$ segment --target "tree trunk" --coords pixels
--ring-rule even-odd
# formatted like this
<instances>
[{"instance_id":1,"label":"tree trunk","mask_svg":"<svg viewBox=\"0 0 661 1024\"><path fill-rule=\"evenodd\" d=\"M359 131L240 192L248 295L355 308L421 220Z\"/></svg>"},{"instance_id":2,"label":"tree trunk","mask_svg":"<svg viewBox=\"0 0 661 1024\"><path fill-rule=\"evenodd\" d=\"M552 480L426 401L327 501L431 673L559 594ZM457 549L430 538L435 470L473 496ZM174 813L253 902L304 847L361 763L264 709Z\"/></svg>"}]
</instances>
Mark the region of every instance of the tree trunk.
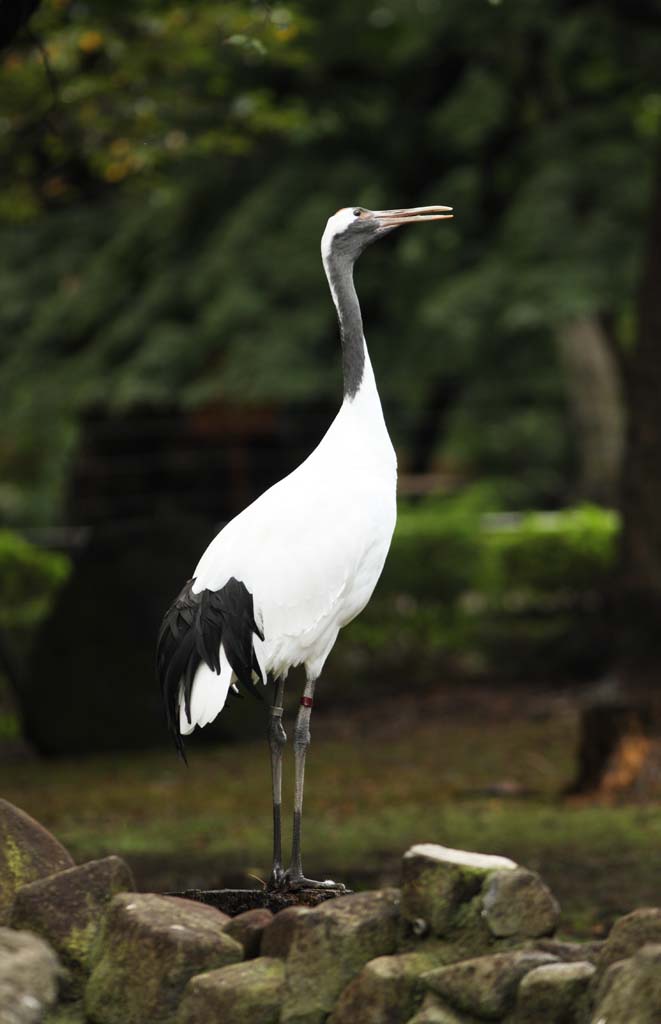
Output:
<instances>
[{"instance_id":1,"label":"tree trunk","mask_svg":"<svg viewBox=\"0 0 661 1024\"><path fill-rule=\"evenodd\" d=\"M596 716L592 708L583 713L579 778L572 791L599 791L610 796L618 793L639 795L643 789L655 789L661 785L661 146L657 161L641 281L638 297L638 331L635 349L627 366L626 381L628 428L621 503L623 524L619 565L613 601L614 625L618 641L620 697Z\"/></svg>"},{"instance_id":2,"label":"tree trunk","mask_svg":"<svg viewBox=\"0 0 661 1024\"><path fill-rule=\"evenodd\" d=\"M605 331L596 317L582 316L566 323L556 334L556 343L564 370L570 414L575 425L579 467L576 490L578 498L612 506L617 503L625 438L625 416L619 365Z\"/></svg>"}]
</instances>

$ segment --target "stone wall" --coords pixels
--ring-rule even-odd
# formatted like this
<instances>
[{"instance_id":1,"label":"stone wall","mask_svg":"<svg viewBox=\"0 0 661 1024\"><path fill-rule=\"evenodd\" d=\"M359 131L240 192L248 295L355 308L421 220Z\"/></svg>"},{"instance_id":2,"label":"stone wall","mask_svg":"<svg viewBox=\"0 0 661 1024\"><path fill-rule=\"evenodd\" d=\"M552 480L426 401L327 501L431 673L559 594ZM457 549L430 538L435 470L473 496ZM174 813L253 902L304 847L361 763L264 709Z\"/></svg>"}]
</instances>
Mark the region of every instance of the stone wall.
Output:
<instances>
[{"instance_id":1,"label":"stone wall","mask_svg":"<svg viewBox=\"0 0 661 1024\"><path fill-rule=\"evenodd\" d=\"M415 845L403 857L401 887L341 896L315 907L293 906L274 914L264 907L231 917L198 901L135 892L129 869L117 856L76 866L58 841L20 810L0 800L0 1024L275 1024L477 1024L490 1021L506 1024L661 1024L661 909L640 909L617 921L605 943L576 943L554 938L560 908L538 875L504 858L452 850L432 844Z\"/></svg>"}]
</instances>

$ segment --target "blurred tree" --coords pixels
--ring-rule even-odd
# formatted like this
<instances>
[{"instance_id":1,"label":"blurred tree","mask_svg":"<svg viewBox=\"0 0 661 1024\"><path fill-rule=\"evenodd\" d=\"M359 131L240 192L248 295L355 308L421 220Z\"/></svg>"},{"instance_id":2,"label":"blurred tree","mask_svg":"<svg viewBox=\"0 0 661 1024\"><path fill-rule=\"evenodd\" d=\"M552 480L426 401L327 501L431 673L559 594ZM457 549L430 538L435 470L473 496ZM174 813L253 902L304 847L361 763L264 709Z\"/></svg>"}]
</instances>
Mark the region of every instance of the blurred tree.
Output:
<instances>
[{"instance_id":1,"label":"blurred tree","mask_svg":"<svg viewBox=\"0 0 661 1024\"><path fill-rule=\"evenodd\" d=\"M27 23L40 4L40 0L0 0L0 49L11 44L15 37Z\"/></svg>"},{"instance_id":2,"label":"blurred tree","mask_svg":"<svg viewBox=\"0 0 661 1024\"><path fill-rule=\"evenodd\" d=\"M121 11L107 2L91 8L51 0L37 21L63 101L54 107L37 49L29 46L9 54L2 69L4 217L25 222L4 229L1 323L5 334L0 390L16 440L4 463L36 484L51 515L75 439L79 410L99 401L114 411L163 401L198 404L220 394L244 401L332 401L338 377L334 323L319 264L310 258L327 213L349 201L375 206L428 201L453 202L459 215L455 224L414 238L403 232L359 269L373 352L386 402L402 410L394 429L417 471L426 470L441 444L445 462L462 473L502 477L508 503L561 502L575 489L568 478L587 442L576 443L567 422L565 380L575 380L567 394L591 393L593 408L612 405L618 389L558 358L557 341L588 316L613 326L608 334L618 346L630 328L635 265L648 187L648 155L656 126L648 29L612 5L538 0L532 5L393 0L369 10L344 2L273 7L253 3L170 7L145 0ZM594 450L594 425L578 422ZM386 264L392 287L382 290Z\"/></svg>"}]
</instances>

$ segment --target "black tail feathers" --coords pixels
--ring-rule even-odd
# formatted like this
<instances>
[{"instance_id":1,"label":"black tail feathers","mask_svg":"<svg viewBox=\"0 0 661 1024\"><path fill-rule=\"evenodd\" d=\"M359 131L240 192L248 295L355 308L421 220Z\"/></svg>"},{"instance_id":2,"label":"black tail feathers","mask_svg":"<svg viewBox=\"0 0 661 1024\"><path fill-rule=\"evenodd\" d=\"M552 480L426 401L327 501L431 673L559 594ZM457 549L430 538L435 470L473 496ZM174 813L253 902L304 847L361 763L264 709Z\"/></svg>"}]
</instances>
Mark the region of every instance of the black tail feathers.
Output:
<instances>
[{"instance_id":1,"label":"black tail feathers","mask_svg":"<svg viewBox=\"0 0 661 1024\"><path fill-rule=\"evenodd\" d=\"M263 683L261 670L254 651L253 635L263 639L263 634L255 622L253 598L243 583L231 577L221 590L193 592L194 579L189 580L165 615L158 635L156 662L168 726L180 755L186 761L183 741L179 728L179 700L182 685L186 713L190 722L190 705L192 686L197 669L203 661L213 672L220 673L220 646L222 642L230 665L239 682L253 695L262 699L253 682L253 671Z\"/></svg>"}]
</instances>

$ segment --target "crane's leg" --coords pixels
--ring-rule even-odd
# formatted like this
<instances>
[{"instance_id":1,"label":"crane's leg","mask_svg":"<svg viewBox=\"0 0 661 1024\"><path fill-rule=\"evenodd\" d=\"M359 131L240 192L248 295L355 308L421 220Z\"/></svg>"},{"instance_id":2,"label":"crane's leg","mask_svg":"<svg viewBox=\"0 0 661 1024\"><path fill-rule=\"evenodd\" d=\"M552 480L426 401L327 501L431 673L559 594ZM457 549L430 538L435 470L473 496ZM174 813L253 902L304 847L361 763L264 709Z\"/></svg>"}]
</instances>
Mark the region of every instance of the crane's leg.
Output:
<instances>
[{"instance_id":1,"label":"crane's leg","mask_svg":"<svg viewBox=\"0 0 661 1024\"><path fill-rule=\"evenodd\" d=\"M310 742L310 731L309 727L315 686L315 680L307 680L296 721L294 736L295 783L292 853L291 863L285 877L286 887L290 889L313 888L327 888L344 890L345 886L332 880L318 881L303 876L301 849L301 831L305 764L307 749Z\"/></svg>"},{"instance_id":2,"label":"crane's leg","mask_svg":"<svg viewBox=\"0 0 661 1024\"><path fill-rule=\"evenodd\" d=\"M282 722L284 687L284 679L276 680L275 688L274 703L270 710L268 732L269 743L271 754L273 809L273 858L271 874L268 885L268 889L276 889L282 887L284 879L284 869L282 861L281 818L282 765L283 753L287 738Z\"/></svg>"}]
</instances>

